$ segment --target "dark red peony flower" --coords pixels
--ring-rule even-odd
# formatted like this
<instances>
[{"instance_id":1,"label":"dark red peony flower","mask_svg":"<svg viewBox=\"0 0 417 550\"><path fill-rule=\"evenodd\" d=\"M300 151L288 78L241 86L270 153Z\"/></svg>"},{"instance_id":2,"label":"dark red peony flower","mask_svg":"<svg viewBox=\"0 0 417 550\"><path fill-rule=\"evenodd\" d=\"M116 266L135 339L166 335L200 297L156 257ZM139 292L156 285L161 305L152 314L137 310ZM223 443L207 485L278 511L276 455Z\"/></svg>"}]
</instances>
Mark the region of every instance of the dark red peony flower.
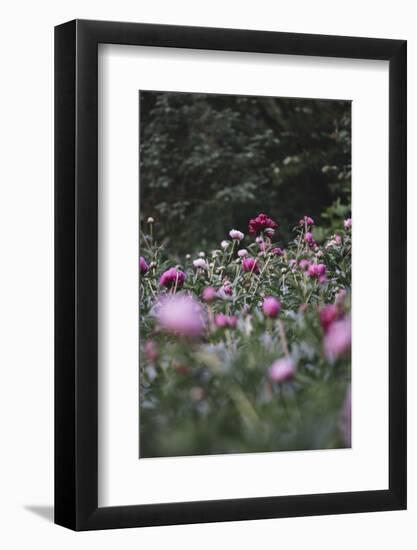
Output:
<instances>
[{"instance_id":1,"label":"dark red peony flower","mask_svg":"<svg viewBox=\"0 0 417 550\"><path fill-rule=\"evenodd\" d=\"M279 225L264 213L260 213L257 217L249 221L249 235L257 235L262 231L268 228L272 229L276 229Z\"/></svg>"}]
</instances>

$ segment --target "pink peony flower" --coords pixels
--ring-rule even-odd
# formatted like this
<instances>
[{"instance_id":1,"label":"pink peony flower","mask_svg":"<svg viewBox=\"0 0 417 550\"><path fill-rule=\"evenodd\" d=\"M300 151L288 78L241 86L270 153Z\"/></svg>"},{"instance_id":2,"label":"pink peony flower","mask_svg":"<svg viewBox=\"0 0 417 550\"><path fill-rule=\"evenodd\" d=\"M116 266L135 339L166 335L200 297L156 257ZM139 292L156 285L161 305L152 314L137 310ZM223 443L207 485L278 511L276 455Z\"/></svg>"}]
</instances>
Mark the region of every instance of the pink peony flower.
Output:
<instances>
[{"instance_id":1,"label":"pink peony flower","mask_svg":"<svg viewBox=\"0 0 417 550\"><path fill-rule=\"evenodd\" d=\"M351 447L351 387L349 386L346 393L345 399L342 410L341 417L340 427L343 441L346 447Z\"/></svg>"},{"instance_id":2,"label":"pink peony flower","mask_svg":"<svg viewBox=\"0 0 417 550\"><path fill-rule=\"evenodd\" d=\"M216 290L212 287L211 288L210 286L203 289L202 296L203 301L207 302L211 302L216 299L217 295L217 294Z\"/></svg>"},{"instance_id":3,"label":"pink peony flower","mask_svg":"<svg viewBox=\"0 0 417 550\"><path fill-rule=\"evenodd\" d=\"M145 257L140 256L139 267L140 265L140 273L141 275L145 275L148 271L149 270L149 266L144 258Z\"/></svg>"},{"instance_id":4,"label":"pink peony flower","mask_svg":"<svg viewBox=\"0 0 417 550\"><path fill-rule=\"evenodd\" d=\"M229 232L229 236L234 240L236 240L240 241L244 238L244 234L237 230L233 229Z\"/></svg>"},{"instance_id":5,"label":"pink peony flower","mask_svg":"<svg viewBox=\"0 0 417 550\"><path fill-rule=\"evenodd\" d=\"M206 262L203 258L199 258L193 261L193 263L194 267L203 269L207 269L207 267L208 267Z\"/></svg>"},{"instance_id":6,"label":"pink peony flower","mask_svg":"<svg viewBox=\"0 0 417 550\"><path fill-rule=\"evenodd\" d=\"M265 214L260 213L257 217L249 221L249 235L256 235L267 228L276 229L279 225Z\"/></svg>"},{"instance_id":7,"label":"pink peony flower","mask_svg":"<svg viewBox=\"0 0 417 550\"><path fill-rule=\"evenodd\" d=\"M333 322L326 333L323 342L324 352L328 360L332 362L349 352L351 345L351 320L349 316L340 320Z\"/></svg>"},{"instance_id":8,"label":"pink peony flower","mask_svg":"<svg viewBox=\"0 0 417 550\"><path fill-rule=\"evenodd\" d=\"M171 287L176 285L179 288L184 284L186 277L185 273L181 271L174 267L172 267L163 273L160 278L159 283L162 286Z\"/></svg>"},{"instance_id":9,"label":"pink peony flower","mask_svg":"<svg viewBox=\"0 0 417 550\"><path fill-rule=\"evenodd\" d=\"M307 216L304 216L303 218L299 220L299 225L301 226L305 226L309 227L314 225L314 221L311 217Z\"/></svg>"},{"instance_id":10,"label":"pink peony flower","mask_svg":"<svg viewBox=\"0 0 417 550\"><path fill-rule=\"evenodd\" d=\"M304 271L308 269L310 265L310 261L306 259L301 259L299 262L299 267Z\"/></svg>"},{"instance_id":11,"label":"pink peony flower","mask_svg":"<svg viewBox=\"0 0 417 550\"><path fill-rule=\"evenodd\" d=\"M281 307L281 302L277 299L275 297L269 296L264 299L262 307L263 309L264 314L268 317L272 318L276 318L280 311Z\"/></svg>"},{"instance_id":12,"label":"pink peony flower","mask_svg":"<svg viewBox=\"0 0 417 550\"><path fill-rule=\"evenodd\" d=\"M244 272L257 273L259 273L259 267L256 259L255 259L251 257L247 257L243 259L242 263L242 267Z\"/></svg>"},{"instance_id":13,"label":"pink peony flower","mask_svg":"<svg viewBox=\"0 0 417 550\"><path fill-rule=\"evenodd\" d=\"M149 362L154 362L158 359L159 355L157 347L155 341L151 339L148 339L145 344L145 349L144 347L145 354Z\"/></svg>"},{"instance_id":14,"label":"pink peony flower","mask_svg":"<svg viewBox=\"0 0 417 550\"><path fill-rule=\"evenodd\" d=\"M248 255L248 251L245 249L240 249L237 254L240 258L244 257Z\"/></svg>"},{"instance_id":15,"label":"pink peony flower","mask_svg":"<svg viewBox=\"0 0 417 550\"><path fill-rule=\"evenodd\" d=\"M308 275L312 278L319 278L319 279L325 276L326 274L326 268L325 264L311 264L308 268Z\"/></svg>"},{"instance_id":16,"label":"pink peony flower","mask_svg":"<svg viewBox=\"0 0 417 550\"><path fill-rule=\"evenodd\" d=\"M214 319L215 325L219 328L235 328L237 324L237 317L235 316L229 316L222 313L218 313L220 314L216 314Z\"/></svg>"},{"instance_id":17,"label":"pink peony flower","mask_svg":"<svg viewBox=\"0 0 417 550\"><path fill-rule=\"evenodd\" d=\"M156 308L156 315L159 327L165 331L180 337L194 339L202 336L205 326L203 315L203 310L198 301L194 299L191 295L182 293L173 295L166 295L161 298Z\"/></svg>"},{"instance_id":18,"label":"pink peony flower","mask_svg":"<svg viewBox=\"0 0 417 550\"><path fill-rule=\"evenodd\" d=\"M324 331L327 332L332 324L339 319L340 319L341 315L340 309L334 304L329 304L322 307L319 312L320 320L321 325Z\"/></svg>"},{"instance_id":19,"label":"pink peony flower","mask_svg":"<svg viewBox=\"0 0 417 550\"><path fill-rule=\"evenodd\" d=\"M276 248L273 248L271 252L276 255L278 256L282 256L284 255L284 251L280 248L278 247L274 247Z\"/></svg>"},{"instance_id":20,"label":"pink peony flower","mask_svg":"<svg viewBox=\"0 0 417 550\"><path fill-rule=\"evenodd\" d=\"M294 377L296 369L295 363L290 357L285 357L274 362L271 366L269 370L269 377L272 381L277 382L282 382L290 379Z\"/></svg>"},{"instance_id":21,"label":"pink peony flower","mask_svg":"<svg viewBox=\"0 0 417 550\"><path fill-rule=\"evenodd\" d=\"M345 230L350 229L352 226L352 220L353 219L349 218L345 220L344 221L344 226Z\"/></svg>"}]
</instances>

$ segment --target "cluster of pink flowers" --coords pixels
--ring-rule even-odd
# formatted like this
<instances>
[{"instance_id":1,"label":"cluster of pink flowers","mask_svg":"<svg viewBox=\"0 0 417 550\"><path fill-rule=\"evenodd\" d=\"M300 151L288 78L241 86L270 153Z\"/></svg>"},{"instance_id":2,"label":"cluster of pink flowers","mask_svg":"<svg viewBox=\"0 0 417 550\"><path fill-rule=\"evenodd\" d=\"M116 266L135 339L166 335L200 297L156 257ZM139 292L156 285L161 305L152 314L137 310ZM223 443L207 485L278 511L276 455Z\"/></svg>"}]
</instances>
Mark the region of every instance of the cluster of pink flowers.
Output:
<instances>
[{"instance_id":1,"label":"cluster of pink flowers","mask_svg":"<svg viewBox=\"0 0 417 550\"><path fill-rule=\"evenodd\" d=\"M304 237L305 242L310 246L308 247L313 248L315 247L317 243L315 241L312 233L310 232L306 232L304 236Z\"/></svg>"},{"instance_id":2,"label":"cluster of pink flowers","mask_svg":"<svg viewBox=\"0 0 417 550\"><path fill-rule=\"evenodd\" d=\"M325 264L319 263L320 264L311 263L308 267L308 274L311 278L315 278L319 280L320 282L324 282L326 277L326 273L327 269Z\"/></svg>"},{"instance_id":3,"label":"cluster of pink flowers","mask_svg":"<svg viewBox=\"0 0 417 550\"><path fill-rule=\"evenodd\" d=\"M263 213L260 213L257 217L250 220L249 223L249 235L257 235L261 232L267 230L265 229L270 229L274 230L279 226L276 222Z\"/></svg>"},{"instance_id":4,"label":"cluster of pink flowers","mask_svg":"<svg viewBox=\"0 0 417 550\"><path fill-rule=\"evenodd\" d=\"M182 287L184 283L186 278L186 274L180 270L174 267L172 267L163 273L160 278L159 282L161 286L170 287L176 286L178 288Z\"/></svg>"},{"instance_id":5,"label":"cluster of pink flowers","mask_svg":"<svg viewBox=\"0 0 417 550\"><path fill-rule=\"evenodd\" d=\"M307 216L305 216L299 220L299 225L301 226L310 227L314 225L314 221L311 217Z\"/></svg>"},{"instance_id":6,"label":"cluster of pink flowers","mask_svg":"<svg viewBox=\"0 0 417 550\"><path fill-rule=\"evenodd\" d=\"M237 318L236 316L232 316L226 315L222 313L217 313L219 314L216 314L214 319L215 325L219 328L236 328L237 324Z\"/></svg>"}]
</instances>

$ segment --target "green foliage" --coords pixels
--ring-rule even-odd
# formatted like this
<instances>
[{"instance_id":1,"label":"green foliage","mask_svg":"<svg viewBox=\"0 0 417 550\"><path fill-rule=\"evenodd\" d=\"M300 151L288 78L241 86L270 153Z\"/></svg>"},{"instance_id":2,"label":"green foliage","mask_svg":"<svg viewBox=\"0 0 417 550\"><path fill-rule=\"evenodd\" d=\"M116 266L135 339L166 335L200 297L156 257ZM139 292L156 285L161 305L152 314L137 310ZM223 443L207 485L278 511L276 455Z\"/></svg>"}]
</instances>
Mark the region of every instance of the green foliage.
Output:
<instances>
[{"instance_id":1,"label":"green foliage","mask_svg":"<svg viewBox=\"0 0 417 550\"><path fill-rule=\"evenodd\" d=\"M213 248L231 227L245 228L246 220L256 212L266 210L285 228L306 213L316 218L338 198L347 211L350 207L350 162L350 102L342 101L158 92L140 92L141 133L140 137L141 211L158 219L157 232L169 245L172 256L197 251L198 247ZM285 230L282 235L284 240L291 238L289 231Z\"/></svg>"}]
</instances>

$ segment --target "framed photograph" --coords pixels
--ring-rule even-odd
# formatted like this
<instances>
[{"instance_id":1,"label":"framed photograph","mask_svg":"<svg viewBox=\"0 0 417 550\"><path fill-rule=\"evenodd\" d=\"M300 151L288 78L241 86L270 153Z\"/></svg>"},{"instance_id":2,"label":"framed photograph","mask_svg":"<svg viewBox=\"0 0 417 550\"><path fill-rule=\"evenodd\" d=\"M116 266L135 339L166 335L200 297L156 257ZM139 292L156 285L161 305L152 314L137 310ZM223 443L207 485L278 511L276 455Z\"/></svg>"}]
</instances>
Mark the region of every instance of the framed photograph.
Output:
<instances>
[{"instance_id":1,"label":"framed photograph","mask_svg":"<svg viewBox=\"0 0 417 550\"><path fill-rule=\"evenodd\" d=\"M76 530L86 530L406 509L406 41L395 40L77 20L55 27L55 523Z\"/></svg>"}]
</instances>

